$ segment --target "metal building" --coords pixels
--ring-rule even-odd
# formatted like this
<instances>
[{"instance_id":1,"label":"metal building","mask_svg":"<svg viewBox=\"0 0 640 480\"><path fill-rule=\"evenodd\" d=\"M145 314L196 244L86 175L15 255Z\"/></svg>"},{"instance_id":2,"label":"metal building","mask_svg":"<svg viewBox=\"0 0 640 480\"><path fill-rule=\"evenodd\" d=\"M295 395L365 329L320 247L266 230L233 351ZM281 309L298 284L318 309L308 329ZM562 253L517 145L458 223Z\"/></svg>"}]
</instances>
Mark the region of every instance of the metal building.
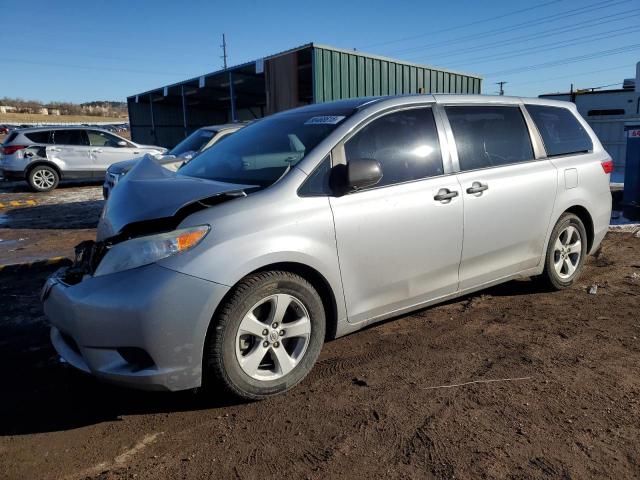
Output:
<instances>
[{"instance_id":1,"label":"metal building","mask_svg":"<svg viewBox=\"0 0 640 480\"><path fill-rule=\"evenodd\" d=\"M415 64L373 55L311 43L284 52L128 97L129 118L133 140L137 142L172 147L194 130L203 126L259 118L272 113L312 103L352 97L426 93L462 93L477 94L481 92L481 76Z\"/></svg>"}]
</instances>

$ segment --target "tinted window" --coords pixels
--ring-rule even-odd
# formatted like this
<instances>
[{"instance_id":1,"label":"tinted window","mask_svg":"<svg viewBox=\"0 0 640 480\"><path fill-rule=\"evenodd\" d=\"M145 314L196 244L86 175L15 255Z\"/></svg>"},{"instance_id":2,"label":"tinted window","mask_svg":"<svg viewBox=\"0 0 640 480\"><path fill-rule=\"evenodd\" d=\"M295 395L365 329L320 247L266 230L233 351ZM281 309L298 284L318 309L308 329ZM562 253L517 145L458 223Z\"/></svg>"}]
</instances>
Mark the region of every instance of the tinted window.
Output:
<instances>
[{"instance_id":1,"label":"tinted window","mask_svg":"<svg viewBox=\"0 0 640 480\"><path fill-rule=\"evenodd\" d=\"M109 134L105 132L88 130L87 132L90 144L92 146L118 147L118 142L122 141L121 139L113 135Z\"/></svg>"},{"instance_id":2,"label":"tinted window","mask_svg":"<svg viewBox=\"0 0 640 480\"><path fill-rule=\"evenodd\" d=\"M416 108L389 114L375 120L366 126L345 144L345 152L347 161L358 159L376 159L382 166L383 178L377 186L388 185L435 176L443 174L443 168L437 132L432 111L428 108Z\"/></svg>"},{"instance_id":3,"label":"tinted window","mask_svg":"<svg viewBox=\"0 0 640 480\"><path fill-rule=\"evenodd\" d=\"M231 183L254 185L266 188L284 175L310 152L354 111L352 109L323 111L316 107L313 111L299 110L278 114L262 119L243 128L205 150L181 168L179 174Z\"/></svg>"},{"instance_id":4,"label":"tinted window","mask_svg":"<svg viewBox=\"0 0 640 480\"><path fill-rule=\"evenodd\" d=\"M188 136L167 153L170 155L178 156L190 152L198 152L208 141L212 139L217 132L205 129L199 129Z\"/></svg>"},{"instance_id":5,"label":"tinted window","mask_svg":"<svg viewBox=\"0 0 640 480\"><path fill-rule=\"evenodd\" d=\"M532 160L534 156L532 145L527 127L519 107L493 106L453 106L445 108L452 128L457 148L461 171L505 165Z\"/></svg>"},{"instance_id":6,"label":"tinted window","mask_svg":"<svg viewBox=\"0 0 640 480\"><path fill-rule=\"evenodd\" d=\"M30 140L35 143L42 144L47 144L52 143L50 138L51 132L49 131L42 131L38 132L25 133L25 136Z\"/></svg>"},{"instance_id":7,"label":"tinted window","mask_svg":"<svg viewBox=\"0 0 640 480\"><path fill-rule=\"evenodd\" d=\"M88 140L85 130L75 129L73 130L57 130L53 132L54 139L54 143L60 145L89 145Z\"/></svg>"},{"instance_id":8,"label":"tinted window","mask_svg":"<svg viewBox=\"0 0 640 480\"><path fill-rule=\"evenodd\" d=\"M589 110L587 114L589 116L596 116L617 115L624 115L626 110L622 109L601 109L599 110Z\"/></svg>"},{"instance_id":9,"label":"tinted window","mask_svg":"<svg viewBox=\"0 0 640 480\"><path fill-rule=\"evenodd\" d=\"M589 151L593 148L592 142L587 132L578 121L571 111L565 108L540 105L527 105L526 107L534 121L542 137L548 157Z\"/></svg>"},{"instance_id":10,"label":"tinted window","mask_svg":"<svg viewBox=\"0 0 640 480\"><path fill-rule=\"evenodd\" d=\"M330 191L329 182L331 167L330 157L326 157L321 163L309 176L302 187L300 188L299 193L302 196L321 196L325 195Z\"/></svg>"}]
</instances>

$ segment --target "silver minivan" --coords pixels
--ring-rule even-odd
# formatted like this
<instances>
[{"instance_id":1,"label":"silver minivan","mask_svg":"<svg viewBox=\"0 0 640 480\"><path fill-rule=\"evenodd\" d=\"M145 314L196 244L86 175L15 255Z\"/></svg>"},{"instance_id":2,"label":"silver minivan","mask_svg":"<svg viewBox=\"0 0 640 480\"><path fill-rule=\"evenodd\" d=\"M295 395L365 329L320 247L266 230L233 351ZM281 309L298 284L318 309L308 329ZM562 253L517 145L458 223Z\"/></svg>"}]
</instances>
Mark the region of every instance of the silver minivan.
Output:
<instances>
[{"instance_id":1,"label":"silver minivan","mask_svg":"<svg viewBox=\"0 0 640 480\"><path fill-rule=\"evenodd\" d=\"M516 278L538 276L556 290L570 286L578 278L587 254L595 252L606 233L611 211L609 183L612 161L573 104L537 99L456 95L419 95L345 100L293 109L255 122L207 150L174 174L146 157L123 178L106 203L99 222L96 241L79 244L75 264L54 274L42 289L43 308L52 325L51 338L58 353L73 366L107 381L143 388L177 390L209 385L252 400L287 391L310 372L325 340L348 334L369 324Z\"/></svg>"},{"instance_id":2,"label":"silver minivan","mask_svg":"<svg viewBox=\"0 0 640 480\"><path fill-rule=\"evenodd\" d=\"M89 179L102 178L106 170L111 164L147 154L160 155L167 150L162 147L138 144L100 128L66 126L62 127L35 127L16 130L9 134L0 148L0 167L6 179L26 180L34 191L43 192L55 189L61 179Z\"/></svg>"}]
</instances>

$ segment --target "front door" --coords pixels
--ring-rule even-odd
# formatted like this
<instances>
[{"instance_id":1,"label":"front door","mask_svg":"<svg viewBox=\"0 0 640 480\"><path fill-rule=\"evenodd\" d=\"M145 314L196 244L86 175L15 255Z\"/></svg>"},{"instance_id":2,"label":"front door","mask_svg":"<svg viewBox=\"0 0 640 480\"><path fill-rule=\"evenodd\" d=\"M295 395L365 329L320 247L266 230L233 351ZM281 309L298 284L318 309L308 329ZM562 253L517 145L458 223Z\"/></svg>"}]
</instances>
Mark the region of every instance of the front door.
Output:
<instances>
[{"instance_id":1,"label":"front door","mask_svg":"<svg viewBox=\"0 0 640 480\"><path fill-rule=\"evenodd\" d=\"M547 158L535 159L530 133L519 106L494 106L449 106L445 108L457 149L460 171L458 175L464 206L464 241L460 271L460 289L462 290L506 277L536 266L540 261L556 195L557 183L557 170Z\"/></svg>"},{"instance_id":2,"label":"front door","mask_svg":"<svg viewBox=\"0 0 640 480\"><path fill-rule=\"evenodd\" d=\"M123 146L118 143L124 141L120 138L103 131L95 130L88 130L87 132L91 148L90 151L93 164L96 171L104 173L110 165L121 161L130 160L141 155L141 150L128 142Z\"/></svg>"},{"instance_id":3,"label":"front door","mask_svg":"<svg viewBox=\"0 0 640 480\"><path fill-rule=\"evenodd\" d=\"M351 160L365 158L379 160L384 177L376 187L330 198L334 219L338 254L349 321L355 323L391 314L457 291L458 273L462 244L463 209L459 185L455 176L450 174L450 164L444 169L438 133L431 108L422 107L396 111L375 119L346 141L343 154L347 164Z\"/></svg>"}]
</instances>

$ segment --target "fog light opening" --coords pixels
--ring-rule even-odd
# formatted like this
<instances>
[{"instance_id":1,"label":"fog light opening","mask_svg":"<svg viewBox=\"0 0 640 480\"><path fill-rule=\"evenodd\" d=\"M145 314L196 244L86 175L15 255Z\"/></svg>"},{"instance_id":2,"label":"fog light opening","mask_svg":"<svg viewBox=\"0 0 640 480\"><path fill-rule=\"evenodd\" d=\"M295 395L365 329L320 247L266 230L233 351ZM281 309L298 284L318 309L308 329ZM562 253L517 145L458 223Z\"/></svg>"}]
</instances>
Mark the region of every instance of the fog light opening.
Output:
<instances>
[{"instance_id":1,"label":"fog light opening","mask_svg":"<svg viewBox=\"0 0 640 480\"><path fill-rule=\"evenodd\" d=\"M135 372L151 368L156 365L148 353L143 349L136 347L122 347L117 349L117 351L124 360L129 363L133 371Z\"/></svg>"}]
</instances>

